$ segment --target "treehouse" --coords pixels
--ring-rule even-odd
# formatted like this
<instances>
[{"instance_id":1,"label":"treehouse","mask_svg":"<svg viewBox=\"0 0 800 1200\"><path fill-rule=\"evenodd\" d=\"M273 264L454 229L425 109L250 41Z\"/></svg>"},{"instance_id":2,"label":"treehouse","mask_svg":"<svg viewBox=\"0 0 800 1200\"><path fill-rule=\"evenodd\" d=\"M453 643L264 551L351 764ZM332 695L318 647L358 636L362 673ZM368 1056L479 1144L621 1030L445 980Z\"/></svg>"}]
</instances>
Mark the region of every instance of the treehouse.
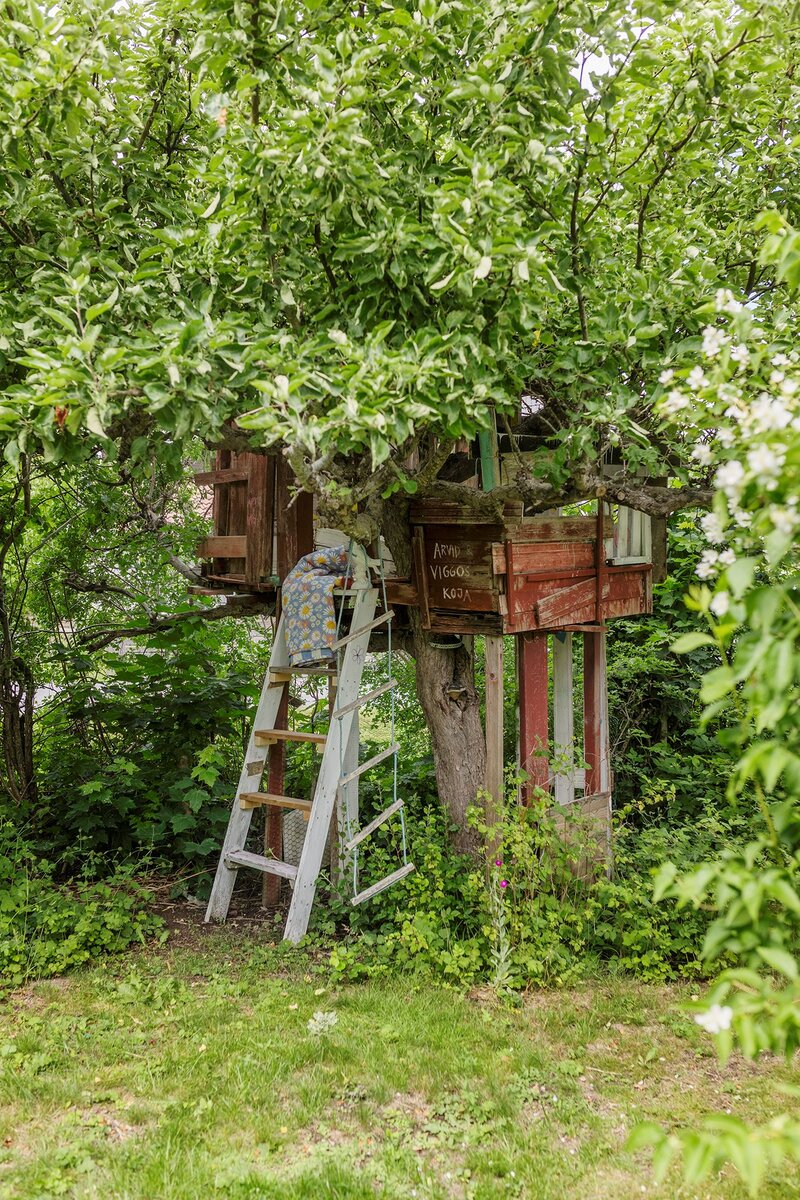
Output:
<instances>
[{"instance_id":1,"label":"treehouse","mask_svg":"<svg viewBox=\"0 0 800 1200\"><path fill-rule=\"evenodd\" d=\"M608 620L652 612L652 534L650 518L631 509L595 502L591 511L526 515L521 502L506 502L490 522L474 517L472 505L422 499L409 507L413 534L413 571L408 578L397 577L389 563L386 578L387 599L395 614L393 628L402 630L411 607L419 608L423 627L451 642L481 634L485 639L486 685L487 792L498 799L503 791L503 636L514 636L519 702L518 761L524 777L520 797L525 803L534 787L550 790L558 806L579 805L605 846L609 845L612 779L609 742L605 636ZM342 535L316 527L312 497L295 489L286 461L279 456L219 451L214 469L196 475L197 484L213 488L213 533L197 547L203 560L204 592L223 590L259 594L279 601L281 582L298 559L315 547L348 540ZM519 445L504 453L495 440L493 460L463 452L453 460L461 481L478 490L498 478L507 483L520 459ZM582 687L576 697L574 685L574 638L582 642Z\"/></svg>"}]
</instances>

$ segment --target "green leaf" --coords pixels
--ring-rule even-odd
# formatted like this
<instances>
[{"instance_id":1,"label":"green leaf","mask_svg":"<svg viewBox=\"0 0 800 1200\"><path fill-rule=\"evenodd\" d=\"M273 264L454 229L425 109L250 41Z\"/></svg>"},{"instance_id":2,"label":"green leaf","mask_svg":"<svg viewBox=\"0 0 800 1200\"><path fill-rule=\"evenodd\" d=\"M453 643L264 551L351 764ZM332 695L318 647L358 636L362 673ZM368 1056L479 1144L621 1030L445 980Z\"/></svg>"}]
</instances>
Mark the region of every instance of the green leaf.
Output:
<instances>
[{"instance_id":1,"label":"green leaf","mask_svg":"<svg viewBox=\"0 0 800 1200\"><path fill-rule=\"evenodd\" d=\"M786 951L778 947L757 947L757 954L774 970L782 974L788 979L793 982L798 979L798 966L794 957Z\"/></svg>"},{"instance_id":2,"label":"green leaf","mask_svg":"<svg viewBox=\"0 0 800 1200\"><path fill-rule=\"evenodd\" d=\"M91 305L86 312L84 322L87 326L93 322L97 317L102 315L109 311L116 305L119 295L119 289L115 286L108 298L104 301Z\"/></svg>"},{"instance_id":3,"label":"green leaf","mask_svg":"<svg viewBox=\"0 0 800 1200\"><path fill-rule=\"evenodd\" d=\"M673 653L678 654L686 654L702 646L716 645L715 639L710 635L698 631L694 631L683 635L671 644L670 648Z\"/></svg>"}]
</instances>

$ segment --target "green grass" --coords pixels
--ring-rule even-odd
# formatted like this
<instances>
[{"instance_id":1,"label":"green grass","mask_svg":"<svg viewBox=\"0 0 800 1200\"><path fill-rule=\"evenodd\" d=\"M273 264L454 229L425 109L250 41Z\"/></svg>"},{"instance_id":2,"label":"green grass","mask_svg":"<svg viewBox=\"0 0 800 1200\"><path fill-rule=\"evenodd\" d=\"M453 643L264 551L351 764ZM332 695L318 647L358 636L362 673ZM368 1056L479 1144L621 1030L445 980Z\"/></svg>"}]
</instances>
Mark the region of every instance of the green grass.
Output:
<instances>
[{"instance_id":1,"label":"green grass","mask_svg":"<svg viewBox=\"0 0 800 1200\"><path fill-rule=\"evenodd\" d=\"M488 993L469 996L399 980L330 988L325 970L299 952L286 953L260 940L223 930L210 933L197 948L144 952L20 991L4 1003L0 1036L0 1198L11 1200L56 1196L110 1200L185 1200L211 1196L236 1200L355 1200L474 1197L480 1200L658 1197L743 1197L746 1193L732 1174L695 1190L682 1190L676 1175L660 1188L653 1187L648 1156L625 1152L626 1133L640 1119L692 1124L709 1109L727 1109L757 1121L772 1115L782 1104L775 1085L791 1073L775 1062L719 1068L705 1036L679 1009L686 992L605 980L575 992L534 994L518 1009L503 1007ZM765 1197L798 1193L798 1177L785 1172L765 1189ZM336 1024L318 1037L308 1032L308 1021L316 1010L336 1013Z\"/></svg>"}]
</instances>

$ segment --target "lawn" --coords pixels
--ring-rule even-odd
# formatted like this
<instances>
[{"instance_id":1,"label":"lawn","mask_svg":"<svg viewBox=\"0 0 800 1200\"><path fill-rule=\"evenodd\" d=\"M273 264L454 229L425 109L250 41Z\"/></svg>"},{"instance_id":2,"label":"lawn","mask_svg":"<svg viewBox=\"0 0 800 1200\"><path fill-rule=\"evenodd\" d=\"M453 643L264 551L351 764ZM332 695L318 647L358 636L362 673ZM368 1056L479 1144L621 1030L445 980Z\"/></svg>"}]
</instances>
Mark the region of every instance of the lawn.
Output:
<instances>
[{"instance_id":1,"label":"lawn","mask_svg":"<svg viewBox=\"0 0 800 1200\"><path fill-rule=\"evenodd\" d=\"M0 1198L18 1200L55 1196L112 1200L184 1200L217 1195L232 1200L338 1198L524 1198L739 1197L746 1193L732 1174L696 1190L680 1189L677 1176L654 1188L647 1153L631 1155L624 1148L627 1131L640 1119L691 1124L712 1107L760 1120L787 1103L775 1085L790 1076L783 1064L735 1062L720 1070L706 1037L680 1009L689 991L601 978L578 991L532 994L518 1008L501 1005L488 991L462 994L406 979L379 979L363 985L332 986L323 960L268 944L268 933L223 929L206 932L188 944L146 951L18 991L3 1002L0 1041ZM798 1193L798 1178L784 1173L763 1192L770 1198Z\"/></svg>"}]
</instances>

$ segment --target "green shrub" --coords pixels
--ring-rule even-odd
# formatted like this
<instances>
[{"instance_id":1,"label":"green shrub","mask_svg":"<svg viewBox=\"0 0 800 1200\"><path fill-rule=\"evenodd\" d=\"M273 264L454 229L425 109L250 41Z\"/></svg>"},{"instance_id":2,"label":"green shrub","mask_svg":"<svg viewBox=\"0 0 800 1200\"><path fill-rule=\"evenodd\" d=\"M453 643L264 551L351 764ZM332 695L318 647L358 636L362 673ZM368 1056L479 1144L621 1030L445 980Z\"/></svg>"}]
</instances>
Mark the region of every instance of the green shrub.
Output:
<instances>
[{"instance_id":1,"label":"green shrub","mask_svg":"<svg viewBox=\"0 0 800 1200\"><path fill-rule=\"evenodd\" d=\"M434 976L460 986L486 981L504 992L534 986L564 986L601 967L653 982L702 976L710 969L699 956L713 913L680 910L674 901L654 902L653 879L666 858L688 869L722 841L733 846L746 840L747 830L734 816L707 811L691 823L661 824L653 814L659 812L665 799L652 793L615 815L614 875L586 883L579 876L579 866L594 849L593 835L573 811L554 814L551 798L542 794L524 809L511 798L497 826L487 829L477 808L470 817L484 837L492 836L498 849L488 868L453 852L447 841L447 822L439 805L413 797L408 814L409 856L418 868L412 875L362 908L351 910L346 898L353 881L346 880L334 909L340 920L348 920L347 933L332 950L331 964L337 977L353 979L395 970ZM359 887L368 885L398 866L396 838L383 826L363 863Z\"/></svg>"},{"instance_id":2,"label":"green shrub","mask_svg":"<svg viewBox=\"0 0 800 1200\"><path fill-rule=\"evenodd\" d=\"M78 880L67 885L57 882L54 863L36 858L34 848L14 831L9 821L0 823L0 988L17 986L30 979L56 975L105 953L116 953L161 932L164 923L147 909L153 895L134 881L130 871L119 867L103 881Z\"/></svg>"}]
</instances>

